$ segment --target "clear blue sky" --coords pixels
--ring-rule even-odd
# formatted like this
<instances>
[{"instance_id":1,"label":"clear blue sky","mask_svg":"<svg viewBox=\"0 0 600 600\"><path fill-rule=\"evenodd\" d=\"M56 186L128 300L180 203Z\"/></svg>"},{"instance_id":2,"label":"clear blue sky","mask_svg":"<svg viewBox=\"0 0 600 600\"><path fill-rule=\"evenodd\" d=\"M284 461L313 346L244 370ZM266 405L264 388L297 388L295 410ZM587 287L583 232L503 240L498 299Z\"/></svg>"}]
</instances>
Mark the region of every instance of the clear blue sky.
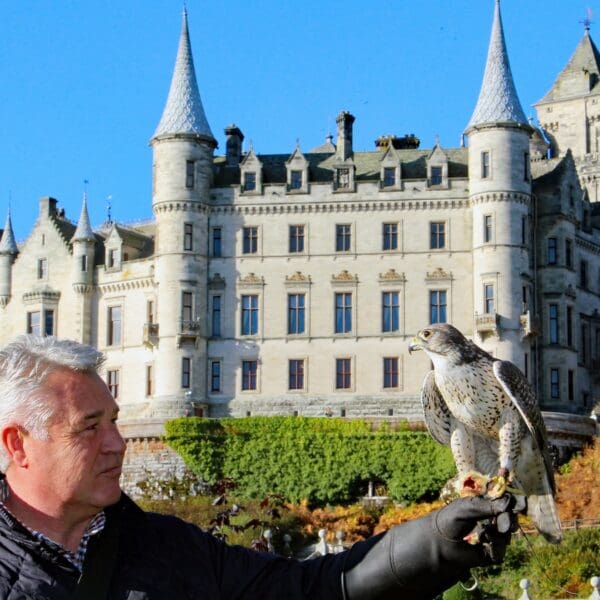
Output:
<instances>
[{"instance_id":1,"label":"clear blue sky","mask_svg":"<svg viewBox=\"0 0 600 600\"><path fill-rule=\"evenodd\" d=\"M277 0L188 0L189 27L200 90L209 122L223 152L225 126L235 121L258 153L291 153L298 138L303 150L310 150L335 130L335 116L343 109L356 115L354 149L372 149L378 135L416 133L425 149L432 146L438 133L442 146L455 147L475 105L481 83L493 13L493 0L306 0L300 3ZM35 220L39 196L55 196L70 218L77 221L85 179L89 180L88 195L92 224L99 225L106 217L106 198L111 194L113 217L122 222L151 217L151 151L147 144L159 120L168 91L180 33L182 2L171 0L22 0L0 2L0 227L11 195L14 230L19 241L27 236ZM534 114L531 105L545 94L581 39L587 7L596 10L600 24L599 0L503 0L501 6L512 69L520 99L527 114ZM600 42L599 26L592 25L591 34Z\"/></svg>"}]
</instances>

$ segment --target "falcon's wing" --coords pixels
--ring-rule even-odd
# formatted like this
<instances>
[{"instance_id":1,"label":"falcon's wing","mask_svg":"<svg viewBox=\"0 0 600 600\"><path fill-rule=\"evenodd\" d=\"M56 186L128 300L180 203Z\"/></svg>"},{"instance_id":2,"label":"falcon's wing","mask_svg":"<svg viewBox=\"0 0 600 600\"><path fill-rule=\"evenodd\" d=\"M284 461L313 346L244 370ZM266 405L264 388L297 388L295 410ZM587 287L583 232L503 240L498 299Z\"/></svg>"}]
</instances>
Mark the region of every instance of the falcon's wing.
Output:
<instances>
[{"instance_id":1,"label":"falcon's wing","mask_svg":"<svg viewBox=\"0 0 600 600\"><path fill-rule=\"evenodd\" d=\"M425 422L430 434L435 440L444 445L449 446L451 434L451 414L446 404L441 395L434 378L434 371L430 371L426 376L423 382L421 394L421 399L423 407Z\"/></svg>"},{"instance_id":2,"label":"falcon's wing","mask_svg":"<svg viewBox=\"0 0 600 600\"><path fill-rule=\"evenodd\" d=\"M493 370L496 377L503 389L519 412L532 437L535 445L543 458L548 477L554 492L555 488L552 463L548 449L546 430L534 393L526 378L518 368L511 362L498 360L493 362Z\"/></svg>"}]
</instances>

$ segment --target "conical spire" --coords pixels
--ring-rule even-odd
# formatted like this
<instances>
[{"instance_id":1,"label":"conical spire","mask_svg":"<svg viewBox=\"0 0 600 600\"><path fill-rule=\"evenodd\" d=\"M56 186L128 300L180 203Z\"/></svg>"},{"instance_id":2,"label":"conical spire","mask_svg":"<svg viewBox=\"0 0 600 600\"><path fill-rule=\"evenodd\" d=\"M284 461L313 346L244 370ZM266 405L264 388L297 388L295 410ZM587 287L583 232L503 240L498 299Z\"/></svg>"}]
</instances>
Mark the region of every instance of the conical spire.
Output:
<instances>
[{"instance_id":1,"label":"conical spire","mask_svg":"<svg viewBox=\"0 0 600 600\"><path fill-rule=\"evenodd\" d=\"M514 122L527 125L527 121L516 91L510 67L505 41L500 10L499 0L496 0L494 18L483 82L476 107L467 128L490 123L499 123Z\"/></svg>"},{"instance_id":2,"label":"conical spire","mask_svg":"<svg viewBox=\"0 0 600 600\"><path fill-rule=\"evenodd\" d=\"M83 197L81 213L76 230L71 240L72 241L95 241L95 239L90 223L87 207L87 197L85 192Z\"/></svg>"},{"instance_id":3,"label":"conical spire","mask_svg":"<svg viewBox=\"0 0 600 600\"><path fill-rule=\"evenodd\" d=\"M214 139L204 111L197 83L188 31L187 12L184 8L182 27L177 56L169 94L161 119L153 137L157 137L166 134L194 134L206 136Z\"/></svg>"},{"instance_id":4,"label":"conical spire","mask_svg":"<svg viewBox=\"0 0 600 600\"><path fill-rule=\"evenodd\" d=\"M565 68L560 73L553 84L552 88L547 93L538 103L551 102L589 94L600 80L600 54L589 33L589 24L585 29L583 36Z\"/></svg>"},{"instance_id":5,"label":"conical spire","mask_svg":"<svg viewBox=\"0 0 600 600\"><path fill-rule=\"evenodd\" d=\"M10 212L10 208L9 208L3 233L2 238L0 242L0 254L17 254L18 250L14 234L12 225Z\"/></svg>"}]
</instances>

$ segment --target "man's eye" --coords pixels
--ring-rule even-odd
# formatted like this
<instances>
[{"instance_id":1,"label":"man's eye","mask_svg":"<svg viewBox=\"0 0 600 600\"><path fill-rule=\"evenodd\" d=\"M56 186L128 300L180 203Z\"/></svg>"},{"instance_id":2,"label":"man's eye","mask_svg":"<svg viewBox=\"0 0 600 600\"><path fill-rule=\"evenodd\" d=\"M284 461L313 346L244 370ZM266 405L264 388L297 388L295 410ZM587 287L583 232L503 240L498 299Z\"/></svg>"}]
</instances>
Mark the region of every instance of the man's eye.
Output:
<instances>
[{"instance_id":1,"label":"man's eye","mask_svg":"<svg viewBox=\"0 0 600 600\"><path fill-rule=\"evenodd\" d=\"M90 425L84 429L86 430L84 431L93 431L97 430L98 426L98 425L96 422L95 424Z\"/></svg>"}]
</instances>

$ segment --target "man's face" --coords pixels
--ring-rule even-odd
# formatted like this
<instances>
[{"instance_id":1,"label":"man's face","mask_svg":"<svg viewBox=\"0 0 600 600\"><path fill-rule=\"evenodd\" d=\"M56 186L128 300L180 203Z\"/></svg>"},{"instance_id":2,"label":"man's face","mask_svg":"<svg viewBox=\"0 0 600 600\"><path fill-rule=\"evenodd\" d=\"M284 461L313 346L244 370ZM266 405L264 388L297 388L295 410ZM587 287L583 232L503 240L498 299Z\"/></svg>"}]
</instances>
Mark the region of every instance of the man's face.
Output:
<instances>
[{"instance_id":1,"label":"man's face","mask_svg":"<svg viewBox=\"0 0 600 600\"><path fill-rule=\"evenodd\" d=\"M101 509L118 501L120 494L119 478L126 445L116 426L118 407L102 379L96 373L79 373L68 370L60 370L48 376L41 390L55 406L55 414L48 427L49 440L39 440L30 435L25 435L24 442L28 460L29 478L38 493L44 494L55 506L72 511L76 514L93 515Z\"/></svg>"}]
</instances>

